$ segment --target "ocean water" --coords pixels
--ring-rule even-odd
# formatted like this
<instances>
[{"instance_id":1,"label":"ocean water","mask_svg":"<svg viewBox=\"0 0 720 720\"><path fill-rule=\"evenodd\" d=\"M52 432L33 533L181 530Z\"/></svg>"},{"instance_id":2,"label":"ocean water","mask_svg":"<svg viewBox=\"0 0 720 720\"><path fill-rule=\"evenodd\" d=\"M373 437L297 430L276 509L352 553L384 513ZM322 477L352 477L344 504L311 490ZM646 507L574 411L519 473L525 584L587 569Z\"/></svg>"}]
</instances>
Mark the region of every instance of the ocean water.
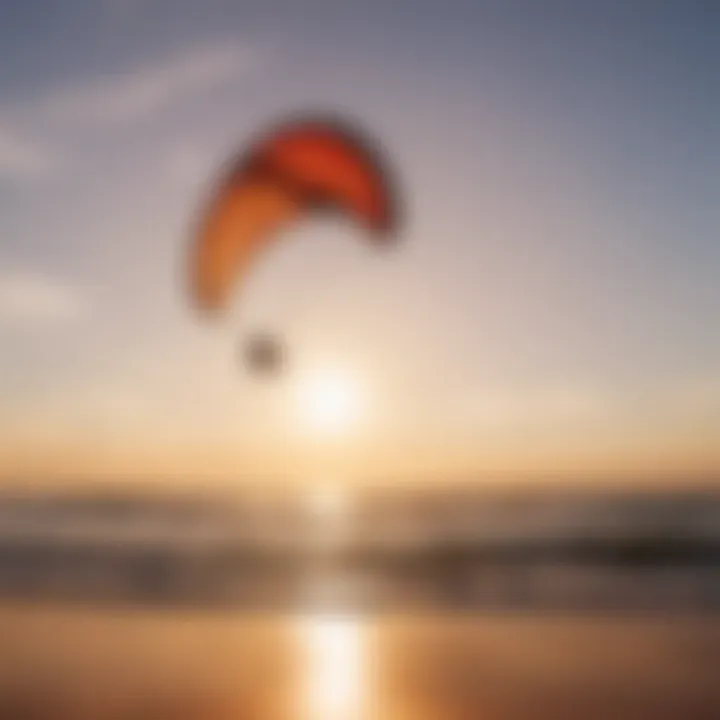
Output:
<instances>
[{"instance_id":1,"label":"ocean water","mask_svg":"<svg viewBox=\"0 0 720 720\"><path fill-rule=\"evenodd\" d=\"M720 717L720 502L713 493L680 494L493 496L478 491L442 491L424 495L418 491L357 497L343 504L310 502L301 497L135 497L60 493L0 497L0 719L166 718L256 720L576 720L702 720Z\"/></svg>"},{"instance_id":2,"label":"ocean water","mask_svg":"<svg viewBox=\"0 0 720 720\"><path fill-rule=\"evenodd\" d=\"M0 600L96 605L290 612L317 611L362 613L393 612L511 612L531 614L631 612L716 614L720 609L720 496L716 493L492 493L475 489L406 490L365 493L331 503L297 493L212 495L118 496L58 492L0 498Z\"/></svg>"}]
</instances>

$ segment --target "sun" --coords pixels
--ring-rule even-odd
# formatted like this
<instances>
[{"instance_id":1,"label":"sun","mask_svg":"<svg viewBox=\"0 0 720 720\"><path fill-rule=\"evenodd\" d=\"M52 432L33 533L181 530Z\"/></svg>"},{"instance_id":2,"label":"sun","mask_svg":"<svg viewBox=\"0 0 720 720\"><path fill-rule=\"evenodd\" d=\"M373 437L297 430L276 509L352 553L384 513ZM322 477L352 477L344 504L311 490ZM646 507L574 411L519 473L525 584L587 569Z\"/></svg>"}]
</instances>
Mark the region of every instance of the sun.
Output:
<instances>
[{"instance_id":1,"label":"sun","mask_svg":"<svg viewBox=\"0 0 720 720\"><path fill-rule=\"evenodd\" d=\"M358 424L362 413L362 392L357 378L348 373L337 370L322 370L308 375L298 385L298 413L302 426L314 434L325 436L333 436L342 434L350 430Z\"/></svg>"}]
</instances>

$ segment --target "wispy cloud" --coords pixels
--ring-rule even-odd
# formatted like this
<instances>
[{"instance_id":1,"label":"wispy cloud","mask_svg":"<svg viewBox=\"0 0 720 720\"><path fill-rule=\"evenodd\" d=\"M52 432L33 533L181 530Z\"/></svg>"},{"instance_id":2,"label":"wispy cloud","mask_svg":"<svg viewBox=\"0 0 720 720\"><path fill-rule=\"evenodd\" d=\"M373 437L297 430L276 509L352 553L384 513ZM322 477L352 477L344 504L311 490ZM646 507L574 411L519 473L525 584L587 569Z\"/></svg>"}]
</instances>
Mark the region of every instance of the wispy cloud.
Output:
<instances>
[{"instance_id":1,"label":"wispy cloud","mask_svg":"<svg viewBox=\"0 0 720 720\"><path fill-rule=\"evenodd\" d=\"M47 174L55 167L57 159L56 154L40 144L27 138L7 127L0 125L0 178L18 179L31 178Z\"/></svg>"},{"instance_id":2,"label":"wispy cloud","mask_svg":"<svg viewBox=\"0 0 720 720\"><path fill-rule=\"evenodd\" d=\"M106 131L122 129L161 116L164 111L180 109L187 103L244 77L255 67L258 57L255 50L241 42L226 42L198 45L151 60L95 75L85 80L75 80L64 86L55 88L25 103L0 105L0 180L27 181L51 175L64 166L70 148L65 146L67 131ZM192 158L183 156L182 167L197 161L194 152Z\"/></svg>"},{"instance_id":3,"label":"wispy cloud","mask_svg":"<svg viewBox=\"0 0 720 720\"><path fill-rule=\"evenodd\" d=\"M248 71L255 64L256 54L241 43L197 47L145 64L106 74L86 84L69 87L51 94L42 104L44 113L51 118L85 127L119 127L143 120L206 91L217 87Z\"/></svg>"},{"instance_id":4,"label":"wispy cloud","mask_svg":"<svg viewBox=\"0 0 720 720\"><path fill-rule=\"evenodd\" d=\"M15 269L11 270L0 269L0 327L15 326L66 324L77 320L84 314L85 306L81 293L70 285L44 274Z\"/></svg>"}]
</instances>

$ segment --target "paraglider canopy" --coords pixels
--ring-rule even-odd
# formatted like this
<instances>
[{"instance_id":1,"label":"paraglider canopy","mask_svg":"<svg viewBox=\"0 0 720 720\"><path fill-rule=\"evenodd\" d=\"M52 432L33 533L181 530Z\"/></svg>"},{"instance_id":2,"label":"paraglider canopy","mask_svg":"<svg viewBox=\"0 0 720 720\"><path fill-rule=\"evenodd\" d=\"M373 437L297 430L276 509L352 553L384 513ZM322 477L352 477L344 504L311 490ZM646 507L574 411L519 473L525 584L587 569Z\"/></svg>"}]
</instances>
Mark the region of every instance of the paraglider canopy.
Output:
<instances>
[{"instance_id":1,"label":"paraglider canopy","mask_svg":"<svg viewBox=\"0 0 720 720\"><path fill-rule=\"evenodd\" d=\"M393 240L398 224L398 209L386 166L378 149L347 123L332 119L296 119L275 127L260 137L235 159L212 192L193 244L190 268L190 293L194 306L206 311L217 312L225 308L233 291L247 276L258 253L268 247L281 228L311 213L334 210L352 219L365 230L364 236L376 244L387 244Z\"/></svg>"}]
</instances>

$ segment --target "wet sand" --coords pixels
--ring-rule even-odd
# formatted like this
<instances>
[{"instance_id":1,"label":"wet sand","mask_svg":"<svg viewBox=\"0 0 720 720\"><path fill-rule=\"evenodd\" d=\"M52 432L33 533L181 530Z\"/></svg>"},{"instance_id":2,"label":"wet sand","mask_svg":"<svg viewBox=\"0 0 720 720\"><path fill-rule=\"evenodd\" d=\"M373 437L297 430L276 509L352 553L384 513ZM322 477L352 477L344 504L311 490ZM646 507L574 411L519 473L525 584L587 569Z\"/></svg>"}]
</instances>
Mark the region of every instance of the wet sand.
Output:
<instances>
[{"instance_id":1,"label":"wet sand","mask_svg":"<svg viewBox=\"0 0 720 720\"><path fill-rule=\"evenodd\" d=\"M716 678L720 659L720 622L700 617L643 616L582 618L499 616L390 616L373 619L214 614L128 612L5 607L0 614L0 718L149 718L306 720L502 720L574 718L628 720L720 717L720 688Z\"/></svg>"}]
</instances>

